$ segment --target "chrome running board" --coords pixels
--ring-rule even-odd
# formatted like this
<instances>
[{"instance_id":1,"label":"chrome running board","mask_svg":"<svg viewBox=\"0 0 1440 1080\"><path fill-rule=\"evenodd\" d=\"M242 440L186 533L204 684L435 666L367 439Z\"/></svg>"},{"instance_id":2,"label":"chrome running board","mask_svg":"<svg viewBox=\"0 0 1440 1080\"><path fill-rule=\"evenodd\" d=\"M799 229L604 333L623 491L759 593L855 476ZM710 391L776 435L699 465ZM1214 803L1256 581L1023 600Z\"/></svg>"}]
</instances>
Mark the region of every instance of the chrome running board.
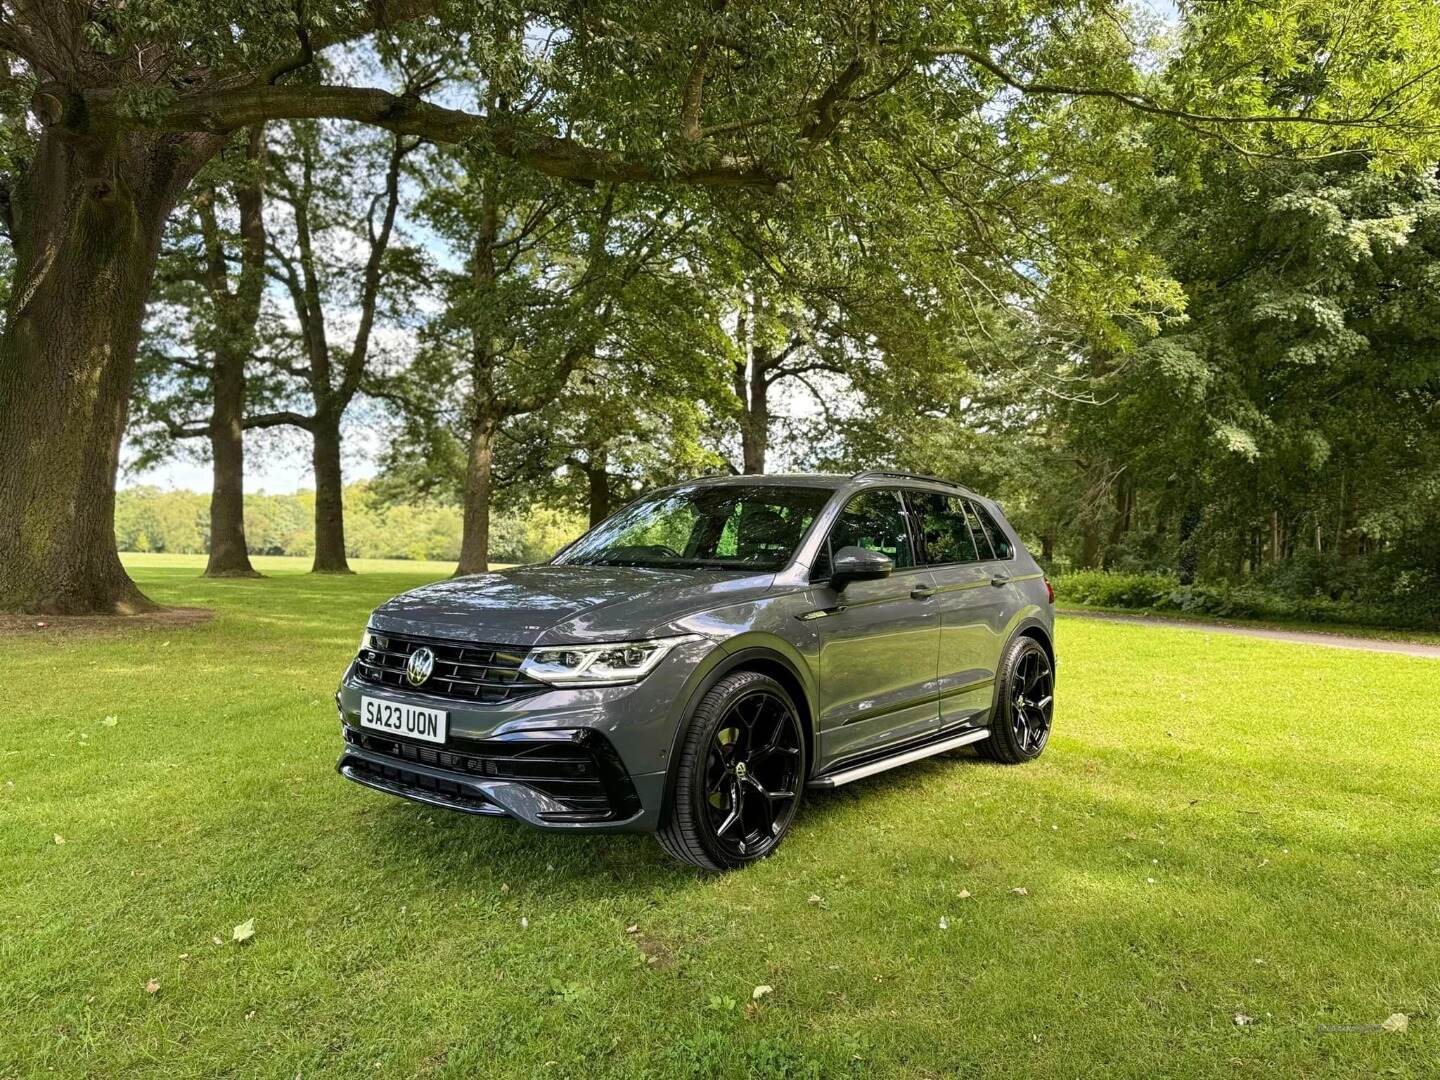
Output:
<instances>
[{"instance_id":1,"label":"chrome running board","mask_svg":"<svg viewBox=\"0 0 1440 1080\"><path fill-rule=\"evenodd\" d=\"M807 786L811 788L833 788L941 753L981 741L990 735L988 728L967 730L958 735L918 747L912 750L816 778L810 781Z\"/></svg>"}]
</instances>

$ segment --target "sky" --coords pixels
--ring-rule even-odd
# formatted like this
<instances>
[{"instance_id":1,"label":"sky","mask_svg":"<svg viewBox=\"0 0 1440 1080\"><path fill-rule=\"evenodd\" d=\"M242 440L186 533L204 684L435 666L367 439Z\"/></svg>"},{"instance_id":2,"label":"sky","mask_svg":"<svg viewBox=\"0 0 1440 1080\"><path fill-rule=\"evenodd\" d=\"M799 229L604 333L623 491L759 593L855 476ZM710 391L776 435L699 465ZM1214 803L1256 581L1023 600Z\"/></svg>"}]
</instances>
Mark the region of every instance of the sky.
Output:
<instances>
[{"instance_id":1,"label":"sky","mask_svg":"<svg viewBox=\"0 0 1440 1080\"><path fill-rule=\"evenodd\" d=\"M289 493L313 487L313 474L309 464L308 441L302 432L283 430L247 434L245 488L247 492ZM132 454L123 453L120 486L154 485L166 489L182 489L204 492L211 488L211 468L208 461L193 455L178 457L143 471L128 466ZM358 417L350 419L345 434L343 467L346 483L372 478L377 470L378 428L383 426L385 417L372 412L361 422ZM1136 6L1171 23L1178 22L1179 16L1175 0L1134 0ZM807 403L796 400L795 405L803 410Z\"/></svg>"}]
</instances>

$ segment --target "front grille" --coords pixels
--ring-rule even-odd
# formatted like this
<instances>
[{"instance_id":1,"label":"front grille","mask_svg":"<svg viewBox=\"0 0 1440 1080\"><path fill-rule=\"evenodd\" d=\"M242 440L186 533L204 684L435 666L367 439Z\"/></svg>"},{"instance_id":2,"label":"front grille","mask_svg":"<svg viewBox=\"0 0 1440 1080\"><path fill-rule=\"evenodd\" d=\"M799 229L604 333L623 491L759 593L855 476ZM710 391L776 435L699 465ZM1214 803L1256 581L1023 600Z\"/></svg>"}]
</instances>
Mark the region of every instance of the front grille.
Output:
<instances>
[{"instance_id":1,"label":"front grille","mask_svg":"<svg viewBox=\"0 0 1440 1080\"><path fill-rule=\"evenodd\" d=\"M630 817L639 810L638 796L617 754L604 737L592 732L582 732L577 739L508 739L472 740L453 738L442 748L421 745L346 726L346 740L369 751L403 762L414 763L470 777L520 782L541 791L565 807L565 812L547 815L552 820L606 820Z\"/></svg>"},{"instance_id":2,"label":"front grille","mask_svg":"<svg viewBox=\"0 0 1440 1080\"><path fill-rule=\"evenodd\" d=\"M351 757L346 762L347 767L359 775L379 782L383 789L392 793L429 802L439 802L449 808L475 814L504 815L503 809L488 802L460 784L402 768L378 764L364 759Z\"/></svg>"},{"instance_id":3,"label":"front grille","mask_svg":"<svg viewBox=\"0 0 1440 1080\"><path fill-rule=\"evenodd\" d=\"M526 655L526 649L500 645L447 641L400 634L370 631L369 642L374 646L360 650L356 660L356 671L360 678L371 684L452 699L485 704L500 704L543 692L548 686L520 673L519 668ZM430 648L436 657L433 673L420 687L412 686L405 677L405 668L411 654L422 646Z\"/></svg>"}]
</instances>

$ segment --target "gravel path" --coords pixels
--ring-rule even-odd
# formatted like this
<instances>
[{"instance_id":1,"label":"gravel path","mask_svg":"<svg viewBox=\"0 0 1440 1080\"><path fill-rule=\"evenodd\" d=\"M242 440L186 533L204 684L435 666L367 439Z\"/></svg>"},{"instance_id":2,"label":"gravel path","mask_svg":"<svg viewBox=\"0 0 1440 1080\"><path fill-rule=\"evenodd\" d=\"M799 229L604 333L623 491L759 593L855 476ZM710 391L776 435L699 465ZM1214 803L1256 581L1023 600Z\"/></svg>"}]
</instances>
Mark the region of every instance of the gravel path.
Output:
<instances>
[{"instance_id":1,"label":"gravel path","mask_svg":"<svg viewBox=\"0 0 1440 1080\"><path fill-rule=\"evenodd\" d=\"M1080 610L1067 608L1058 613L1060 619L1074 617L1206 632L1328 647L1398 654L1440 660L1440 645L1369 638L1312 631L1296 631L1145 616Z\"/></svg>"}]
</instances>

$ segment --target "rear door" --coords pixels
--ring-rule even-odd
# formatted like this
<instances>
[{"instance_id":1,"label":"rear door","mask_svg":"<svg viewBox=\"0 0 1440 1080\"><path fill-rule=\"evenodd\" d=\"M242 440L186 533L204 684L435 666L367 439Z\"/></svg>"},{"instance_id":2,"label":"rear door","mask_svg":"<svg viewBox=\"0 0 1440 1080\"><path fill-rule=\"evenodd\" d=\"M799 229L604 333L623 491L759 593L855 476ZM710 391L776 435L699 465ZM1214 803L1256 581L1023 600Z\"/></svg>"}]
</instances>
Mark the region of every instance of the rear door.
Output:
<instances>
[{"instance_id":1,"label":"rear door","mask_svg":"<svg viewBox=\"0 0 1440 1080\"><path fill-rule=\"evenodd\" d=\"M908 495L922 544L923 558L935 579L935 600L941 620L938 665L939 710L941 727L966 726L971 720L981 724L992 702L994 681L1008 626L1018 606L1003 563L998 557L980 516L971 501L957 494L912 490Z\"/></svg>"},{"instance_id":2,"label":"rear door","mask_svg":"<svg viewBox=\"0 0 1440 1080\"><path fill-rule=\"evenodd\" d=\"M899 489L868 489L853 496L837 519L814 572L815 627L818 633L821 749L822 764L929 732L939 724L935 685L941 620L933 598L934 581L929 571L918 565L905 502ZM852 545L884 553L894 561L895 571L883 579L853 582L841 593L828 586L829 560L834 551Z\"/></svg>"}]
</instances>

